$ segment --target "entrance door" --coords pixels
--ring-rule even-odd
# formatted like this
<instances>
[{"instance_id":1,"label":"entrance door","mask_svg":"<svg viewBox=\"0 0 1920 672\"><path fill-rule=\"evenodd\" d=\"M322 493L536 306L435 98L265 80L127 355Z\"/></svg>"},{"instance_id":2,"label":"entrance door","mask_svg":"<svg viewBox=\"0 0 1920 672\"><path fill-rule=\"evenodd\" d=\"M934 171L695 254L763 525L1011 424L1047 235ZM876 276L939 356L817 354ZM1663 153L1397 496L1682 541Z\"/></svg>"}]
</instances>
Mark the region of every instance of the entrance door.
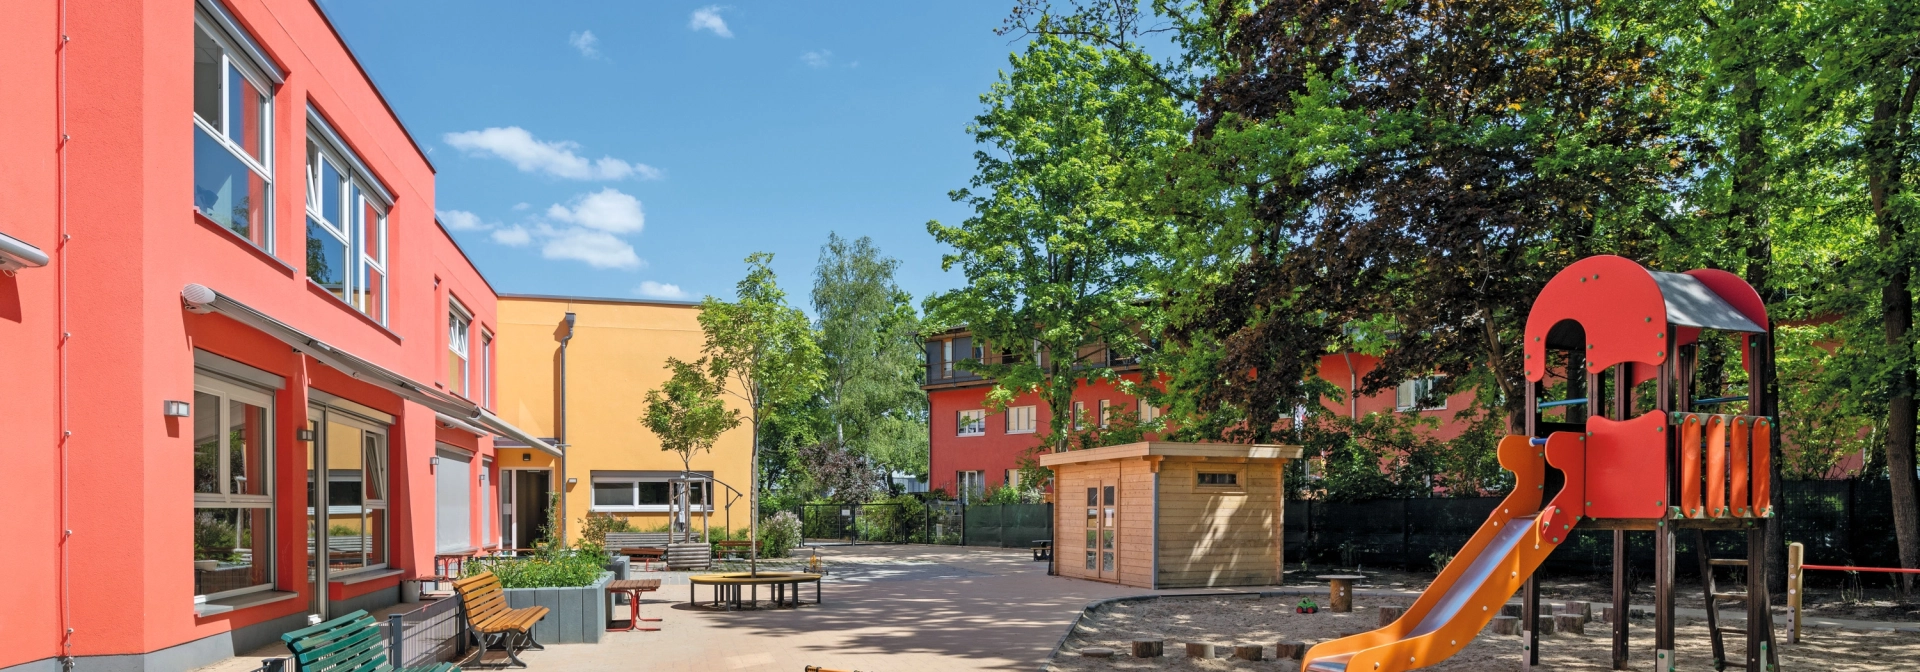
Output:
<instances>
[{"instance_id":1,"label":"entrance door","mask_svg":"<svg viewBox=\"0 0 1920 672\"><path fill-rule=\"evenodd\" d=\"M1117 580L1116 542L1117 530L1117 519L1116 486L1109 481L1089 480L1086 489L1085 543L1084 569L1090 577L1102 580Z\"/></svg>"},{"instance_id":2,"label":"entrance door","mask_svg":"<svg viewBox=\"0 0 1920 672\"><path fill-rule=\"evenodd\" d=\"M530 469L502 470L500 494L502 544L504 549L532 549L535 543L546 537L550 495L550 470Z\"/></svg>"},{"instance_id":3,"label":"entrance door","mask_svg":"<svg viewBox=\"0 0 1920 672\"><path fill-rule=\"evenodd\" d=\"M328 617L327 586L337 575L387 567L387 425L327 406L309 406L309 430L315 436L306 452L308 485L306 492L308 524L307 582L310 614L323 620Z\"/></svg>"}]
</instances>

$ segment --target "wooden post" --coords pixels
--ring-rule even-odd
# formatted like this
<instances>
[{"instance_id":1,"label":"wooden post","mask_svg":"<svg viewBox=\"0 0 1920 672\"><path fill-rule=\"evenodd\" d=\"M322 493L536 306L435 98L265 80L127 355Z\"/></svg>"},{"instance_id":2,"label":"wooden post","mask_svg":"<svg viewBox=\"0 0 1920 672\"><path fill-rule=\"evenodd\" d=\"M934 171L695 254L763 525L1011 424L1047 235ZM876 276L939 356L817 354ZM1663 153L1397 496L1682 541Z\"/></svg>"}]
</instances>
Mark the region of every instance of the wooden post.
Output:
<instances>
[{"instance_id":1,"label":"wooden post","mask_svg":"<svg viewBox=\"0 0 1920 672\"><path fill-rule=\"evenodd\" d=\"M1523 615L1523 605L1517 604L1503 604L1498 615L1513 617L1517 619Z\"/></svg>"},{"instance_id":2,"label":"wooden post","mask_svg":"<svg viewBox=\"0 0 1920 672\"><path fill-rule=\"evenodd\" d=\"M1537 616L1535 623L1535 631L1537 635L1550 635L1556 632L1556 615L1542 614Z\"/></svg>"},{"instance_id":3,"label":"wooden post","mask_svg":"<svg viewBox=\"0 0 1920 672\"><path fill-rule=\"evenodd\" d=\"M1250 661L1262 661L1264 648L1262 644L1249 644L1247 645L1235 645L1232 658L1236 659Z\"/></svg>"},{"instance_id":4,"label":"wooden post","mask_svg":"<svg viewBox=\"0 0 1920 672\"><path fill-rule=\"evenodd\" d=\"M1803 624L1804 574L1804 545L1798 541L1788 544L1787 555L1788 561L1787 582L1789 617L1788 631L1790 644L1799 644L1801 640L1801 629Z\"/></svg>"},{"instance_id":5,"label":"wooden post","mask_svg":"<svg viewBox=\"0 0 1920 672\"><path fill-rule=\"evenodd\" d=\"M1674 591L1676 563L1676 541L1673 528L1665 524L1674 521L1664 519L1657 522L1655 552L1656 559L1655 576L1655 669L1663 671L1674 669L1675 624L1674 619L1675 596Z\"/></svg>"},{"instance_id":6,"label":"wooden post","mask_svg":"<svg viewBox=\"0 0 1920 672\"><path fill-rule=\"evenodd\" d=\"M1132 640L1131 645L1131 655L1135 658L1155 658L1164 655L1164 642L1160 640Z\"/></svg>"},{"instance_id":7,"label":"wooden post","mask_svg":"<svg viewBox=\"0 0 1920 672\"><path fill-rule=\"evenodd\" d=\"M1561 613L1554 617L1556 630L1560 632L1584 635L1584 627L1585 619L1577 613Z\"/></svg>"},{"instance_id":8,"label":"wooden post","mask_svg":"<svg viewBox=\"0 0 1920 672\"><path fill-rule=\"evenodd\" d=\"M1276 659L1281 660L1301 660L1308 647L1303 642L1295 641L1279 641L1276 646Z\"/></svg>"},{"instance_id":9,"label":"wooden post","mask_svg":"<svg viewBox=\"0 0 1920 672\"><path fill-rule=\"evenodd\" d=\"M1603 611L1612 627L1612 670L1628 670L1628 620L1625 616L1628 611L1627 578L1628 546L1625 530L1615 530L1613 545L1613 573L1612 606Z\"/></svg>"},{"instance_id":10,"label":"wooden post","mask_svg":"<svg viewBox=\"0 0 1920 672\"><path fill-rule=\"evenodd\" d=\"M1186 652L1188 658L1211 658L1215 657L1215 645L1210 643L1186 642L1185 646Z\"/></svg>"},{"instance_id":11,"label":"wooden post","mask_svg":"<svg viewBox=\"0 0 1920 672\"><path fill-rule=\"evenodd\" d=\"M1404 614L1406 607L1394 606L1384 606L1379 608L1379 626L1384 627L1390 625Z\"/></svg>"},{"instance_id":12,"label":"wooden post","mask_svg":"<svg viewBox=\"0 0 1920 672\"><path fill-rule=\"evenodd\" d=\"M1520 634L1521 630L1519 617L1501 615L1495 617L1492 622L1492 628L1495 634L1511 636Z\"/></svg>"},{"instance_id":13,"label":"wooden post","mask_svg":"<svg viewBox=\"0 0 1920 672\"><path fill-rule=\"evenodd\" d=\"M1582 623L1588 622L1592 620L1592 614L1591 603L1584 601L1575 600L1564 603L1560 609L1560 613L1576 615L1581 619Z\"/></svg>"}]
</instances>

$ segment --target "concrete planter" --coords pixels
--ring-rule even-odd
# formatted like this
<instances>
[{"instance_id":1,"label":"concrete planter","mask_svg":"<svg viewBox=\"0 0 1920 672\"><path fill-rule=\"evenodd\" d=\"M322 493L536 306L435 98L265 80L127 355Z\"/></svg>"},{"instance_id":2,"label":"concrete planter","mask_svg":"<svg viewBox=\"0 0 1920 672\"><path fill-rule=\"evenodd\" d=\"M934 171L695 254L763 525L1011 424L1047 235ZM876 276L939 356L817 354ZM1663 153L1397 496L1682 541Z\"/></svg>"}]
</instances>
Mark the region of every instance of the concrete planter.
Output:
<instances>
[{"instance_id":1,"label":"concrete planter","mask_svg":"<svg viewBox=\"0 0 1920 672\"><path fill-rule=\"evenodd\" d=\"M607 612L606 587L614 578L613 572L603 572L592 585L581 587L508 589L504 591L509 606L515 608L534 606L546 606L551 612L534 627L534 638L542 644L571 643L598 643L607 626Z\"/></svg>"}]
</instances>

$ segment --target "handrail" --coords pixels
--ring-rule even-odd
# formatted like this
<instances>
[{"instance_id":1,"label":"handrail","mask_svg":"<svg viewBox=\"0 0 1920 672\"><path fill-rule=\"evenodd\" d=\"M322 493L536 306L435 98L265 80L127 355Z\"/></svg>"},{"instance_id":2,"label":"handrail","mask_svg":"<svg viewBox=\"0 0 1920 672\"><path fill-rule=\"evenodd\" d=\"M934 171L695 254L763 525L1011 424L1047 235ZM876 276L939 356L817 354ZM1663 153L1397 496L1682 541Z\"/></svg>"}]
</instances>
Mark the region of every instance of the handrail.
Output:
<instances>
[{"instance_id":1,"label":"handrail","mask_svg":"<svg viewBox=\"0 0 1920 672\"><path fill-rule=\"evenodd\" d=\"M1586 398L1572 398L1564 400L1545 402L1538 404L1538 409L1543 410L1557 407L1588 404L1589 400Z\"/></svg>"}]
</instances>

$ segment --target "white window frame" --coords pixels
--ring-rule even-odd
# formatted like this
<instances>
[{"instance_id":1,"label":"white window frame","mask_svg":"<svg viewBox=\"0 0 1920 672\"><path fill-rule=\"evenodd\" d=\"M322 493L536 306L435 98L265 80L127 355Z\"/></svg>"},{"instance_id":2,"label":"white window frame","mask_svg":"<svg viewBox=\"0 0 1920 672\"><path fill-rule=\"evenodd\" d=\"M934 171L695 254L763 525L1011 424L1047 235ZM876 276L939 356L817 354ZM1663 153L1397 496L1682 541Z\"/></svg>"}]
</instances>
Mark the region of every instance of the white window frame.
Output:
<instances>
[{"instance_id":1,"label":"white window frame","mask_svg":"<svg viewBox=\"0 0 1920 672\"><path fill-rule=\"evenodd\" d=\"M274 174L271 167L274 163L274 128L276 85L266 74L267 70L246 55L236 38L202 8L195 8L195 29L206 32L222 49L221 92L221 117L218 127L195 112L191 114L194 125L236 157L265 182L265 197L262 250L273 256L275 248L274 201L275 189ZM257 160L232 141L222 129L229 126L233 110L228 109L231 96L226 89L228 81L226 74L229 65L265 96L261 116L261 157Z\"/></svg>"},{"instance_id":2,"label":"white window frame","mask_svg":"<svg viewBox=\"0 0 1920 672\"><path fill-rule=\"evenodd\" d=\"M590 477L590 483L587 495L590 511L595 512L624 513L669 513L674 510L672 488L670 477L645 477L608 475L604 476L595 475ZM630 486L629 490L635 503L631 505L602 505L598 503L593 485L602 483L625 483ZM638 487L639 483L663 483L669 486L669 504L639 504ZM705 486L706 494L704 503L690 505L691 512L698 514L703 512L710 513L714 512L711 493L716 489L710 483Z\"/></svg>"},{"instance_id":3,"label":"white window frame","mask_svg":"<svg viewBox=\"0 0 1920 672\"><path fill-rule=\"evenodd\" d=\"M390 311L391 277L388 220L391 204L357 156L335 142L336 135L314 114L309 114L308 145L318 156L309 156L306 162L306 217L321 224L321 228L346 247L346 269L342 269L341 300L379 324L386 325ZM382 275L376 311L359 289L365 284L369 269ZM333 222L324 215L326 198L337 198L343 222ZM323 184L324 172L315 159L332 166L341 179L338 185ZM366 241L370 238L376 243L377 255L367 253ZM374 213L373 222L366 222L363 214L370 207ZM311 230L304 226L303 240L312 235Z\"/></svg>"},{"instance_id":4,"label":"white window frame","mask_svg":"<svg viewBox=\"0 0 1920 672\"><path fill-rule=\"evenodd\" d=\"M327 575L329 582L337 582L343 577L387 568L392 564L395 550L392 544L394 523L388 497L392 496L389 463L391 452L391 435L389 426L330 405L310 405L310 422L317 420L320 424L323 438L327 423L346 425L360 431L362 442L355 449L361 451L361 502L358 513L361 517L361 530L367 529L369 512L376 509L385 512L381 533L384 538L367 544L362 548L384 548L382 561L340 571L329 568ZM326 515L322 517L323 525L334 514L336 507L331 504L331 485L334 481L332 470L326 469L328 484L322 491L320 505L325 507ZM374 456L367 456L366 439L377 436ZM380 498L366 496L370 484L377 484Z\"/></svg>"},{"instance_id":5,"label":"white window frame","mask_svg":"<svg viewBox=\"0 0 1920 672\"><path fill-rule=\"evenodd\" d=\"M449 298L448 346L450 355L459 356L461 363L459 381L447 380L449 391L467 398L471 387L472 374L471 342L473 315L456 299Z\"/></svg>"},{"instance_id":6,"label":"white window frame","mask_svg":"<svg viewBox=\"0 0 1920 672\"><path fill-rule=\"evenodd\" d=\"M1103 429L1108 427L1110 423L1111 417L1117 407L1109 399L1098 400L1098 426Z\"/></svg>"},{"instance_id":7,"label":"white window frame","mask_svg":"<svg viewBox=\"0 0 1920 672\"><path fill-rule=\"evenodd\" d=\"M1086 427L1086 409L1084 401L1074 401L1072 404L1072 426L1074 430L1084 430Z\"/></svg>"},{"instance_id":8,"label":"white window frame","mask_svg":"<svg viewBox=\"0 0 1920 672\"><path fill-rule=\"evenodd\" d=\"M985 421L986 412L984 408L956 411L956 436L965 437L986 436Z\"/></svg>"},{"instance_id":9,"label":"white window frame","mask_svg":"<svg viewBox=\"0 0 1920 672\"><path fill-rule=\"evenodd\" d=\"M942 345L942 355L941 378L946 379L953 378L955 374L954 359L954 339L945 339L941 341Z\"/></svg>"},{"instance_id":10,"label":"white window frame","mask_svg":"<svg viewBox=\"0 0 1920 672\"><path fill-rule=\"evenodd\" d=\"M1037 432L1037 406L1033 405L1008 407L1006 414L1006 434L1031 434Z\"/></svg>"},{"instance_id":11,"label":"white window frame","mask_svg":"<svg viewBox=\"0 0 1920 672\"><path fill-rule=\"evenodd\" d=\"M1164 411L1152 405L1143 399L1138 402L1139 416L1141 424L1146 424L1151 423L1164 415Z\"/></svg>"},{"instance_id":12,"label":"white window frame","mask_svg":"<svg viewBox=\"0 0 1920 672\"><path fill-rule=\"evenodd\" d=\"M1401 412L1436 410L1447 410L1447 397L1440 397L1436 406L1420 406L1420 399L1428 394L1438 381L1443 380L1446 376L1436 375L1404 381L1397 386L1395 392L1395 410Z\"/></svg>"},{"instance_id":13,"label":"white window frame","mask_svg":"<svg viewBox=\"0 0 1920 672\"><path fill-rule=\"evenodd\" d=\"M961 470L956 473L956 495L963 504L970 503L972 497L976 495L984 497L985 491L984 472L980 470Z\"/></svg>"},{"instance_id":14,"label":"white window frame","mask_svg":"<svg viewBox=\"0 0 1920 672\"><path fill-rule=\"evenodd\" d=\"M228 491L232 484L231 474L230 451L220 450L219 493L194 493L194 509L253 509L266 515L268 534L268 558L253 558L254 563L266 567L265 583L244 588L196 596L196 601L214 600L275 589L277 585L275 562L280 529L275 516L273 487L276 416L271 393L230 381L224 378L196 372L194 392L212 395L220 399L215 409L195 408L191 411L196 414L212 411L217 414L217 424L223 432L231 426L229 401L237 401L265 409L268 426L263 436L261 472L269 476L262 485L265 495L234 494Z\"/></svg>"}]
</instances>

